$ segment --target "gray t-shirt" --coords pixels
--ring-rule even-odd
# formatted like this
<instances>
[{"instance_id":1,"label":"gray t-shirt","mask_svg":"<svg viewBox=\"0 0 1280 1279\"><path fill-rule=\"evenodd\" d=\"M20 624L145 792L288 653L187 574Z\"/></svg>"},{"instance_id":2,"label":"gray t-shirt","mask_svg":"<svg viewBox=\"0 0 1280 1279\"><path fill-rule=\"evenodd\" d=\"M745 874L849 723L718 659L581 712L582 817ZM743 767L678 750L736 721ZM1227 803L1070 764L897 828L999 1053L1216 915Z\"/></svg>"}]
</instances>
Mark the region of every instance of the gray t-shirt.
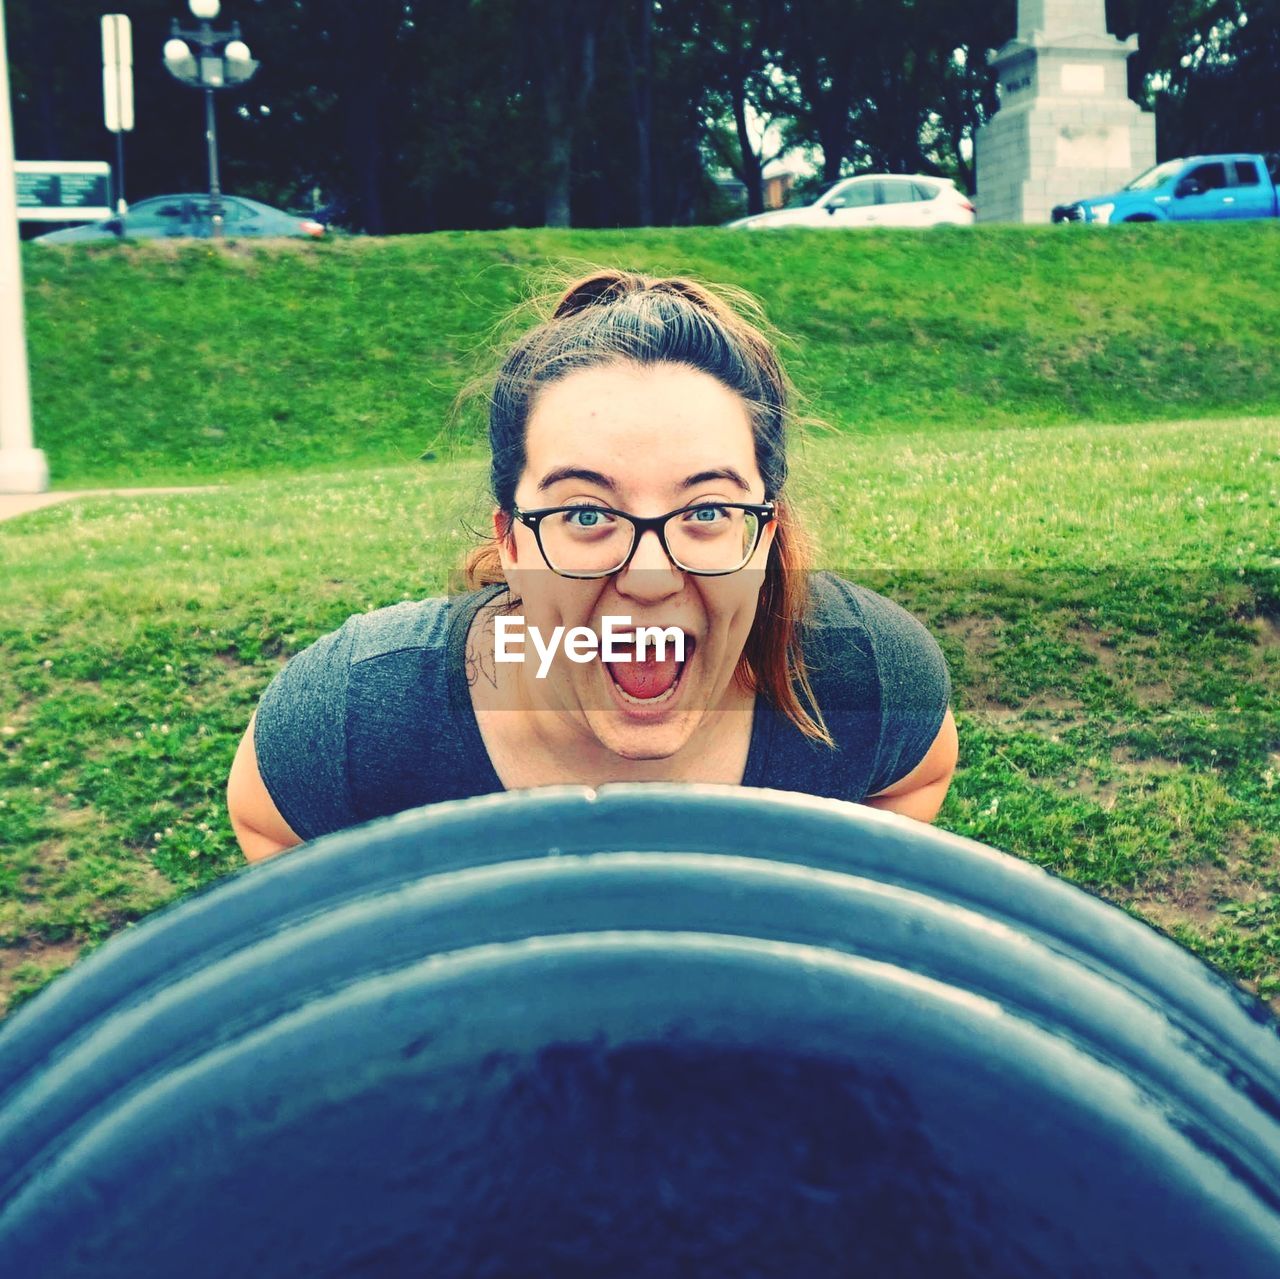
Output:
<instances>
[{"instance_id":1,"label":"gray t-shirt","mask_svg":"<svg viewBox=\"0 0 1280 1279\"><path fill-rule=\"evenodd\" d=\"M465 640L478 608L503 590L495 586L460 596L399 604L354 617L294 657L270 684L258 708L254 738L260 774L279 811L295 833L305 840L421 805L503 790L478 730L465 671ZM821 572L811 577L812 605L803 630L803 647L816 700L835 743L835 749L806 737L763 696L757 696L743 784L860 801L907 775L921 761L940 729L950 698L949 676L942 653L922 625L898 605L867 589Z\"/></svg>"}]
</instances>

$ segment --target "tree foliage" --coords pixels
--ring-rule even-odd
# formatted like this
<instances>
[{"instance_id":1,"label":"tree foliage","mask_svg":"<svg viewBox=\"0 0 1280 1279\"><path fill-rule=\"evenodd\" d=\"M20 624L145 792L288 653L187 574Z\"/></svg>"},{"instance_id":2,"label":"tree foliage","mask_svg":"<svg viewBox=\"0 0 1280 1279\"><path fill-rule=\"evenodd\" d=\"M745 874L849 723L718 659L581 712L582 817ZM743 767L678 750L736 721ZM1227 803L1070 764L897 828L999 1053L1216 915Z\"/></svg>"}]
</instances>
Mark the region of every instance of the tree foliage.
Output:
<instances>
[{"instance_id":1,"label":"tree foliage","mask_svg":"<svg viewBox=\"0 0 1280 1279\"><path fill-rule=\"evenodd\" d=\"M972 189L971 137L997 106L990 57L1016 30L1016 0L627 0L226 0L216 26L238 20L262 67L251 84L218 96L223 187L291 207L325 204L340 221L375 232L538 224L594 226L685 223L713 218L719 210L711 169L735 172L753 210L763 205L763 172L775 151L794 144L807 149L826 183L855 170L925 171L953 175ZM1280 0L1108 0L1111 31L1140 37L1130 68L1132 96L1157 112L1162 155L1214 149L1280 150ZM114 159L114 146L102 123L99 18L105 4L80 0L7 0L17 151L23 159ZM137 128L127 141L129 196L203 188L207 178L200 97L164 72L159 54L174 18L194 24L182 0L117 0L133 21Z\"/></svg>"}]
</instances>

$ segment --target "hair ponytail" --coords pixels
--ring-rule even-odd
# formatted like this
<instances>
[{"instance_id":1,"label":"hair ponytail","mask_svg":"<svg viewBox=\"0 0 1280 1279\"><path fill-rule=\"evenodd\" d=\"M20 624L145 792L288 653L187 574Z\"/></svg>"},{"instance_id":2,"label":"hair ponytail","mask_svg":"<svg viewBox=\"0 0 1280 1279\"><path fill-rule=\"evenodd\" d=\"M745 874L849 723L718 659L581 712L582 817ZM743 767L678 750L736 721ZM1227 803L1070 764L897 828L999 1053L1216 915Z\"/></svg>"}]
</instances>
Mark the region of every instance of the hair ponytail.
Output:
<instances>
[{"instance_id":1,"label":"hair ponytail","mask_svg":"<svg viewBox=\"0 0 1280 1279\"><path fill-rule=\"evenodd\" d=\"M619 270L603 270L579 280L569 286L558 301L551 315L553 321L571 318L589 307L606 304L639 291L637 284L642 278Z\"/></svg>"}]
</instances>

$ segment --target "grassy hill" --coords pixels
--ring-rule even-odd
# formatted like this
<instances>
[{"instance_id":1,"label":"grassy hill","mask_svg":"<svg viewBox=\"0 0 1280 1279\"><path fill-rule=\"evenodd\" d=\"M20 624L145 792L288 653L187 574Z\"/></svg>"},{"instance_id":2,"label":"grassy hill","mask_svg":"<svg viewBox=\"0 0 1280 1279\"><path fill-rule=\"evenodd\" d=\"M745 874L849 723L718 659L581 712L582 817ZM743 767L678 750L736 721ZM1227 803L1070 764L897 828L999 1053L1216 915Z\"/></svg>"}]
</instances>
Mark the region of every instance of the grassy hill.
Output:
<instances>
[{"instance_id":1,"label":"grassy hill","mask_svg":"<svg viewBox=\"0 0 1280 1279\"><path fill-rule=\"evenodd\" d=\"M932 425L975 427L1181 419L1280 412L1280 362L1272 357L1280 319L1280 225L1108 228L989 228L835 234L819 231L753 233L707 230L455 233L280 248L157 244L24 250L37 440L49 455L55 487L115 482L186 482L265 472L362 468L410 460L427 448L464 451L480 431L474 414L449 420L457 389L495 362L503 317L546 283L548 270L608 263L735 284L756 294L783 335L788 364L814 416L845 432L879 433Z\"/></svg>"}]
</instances>

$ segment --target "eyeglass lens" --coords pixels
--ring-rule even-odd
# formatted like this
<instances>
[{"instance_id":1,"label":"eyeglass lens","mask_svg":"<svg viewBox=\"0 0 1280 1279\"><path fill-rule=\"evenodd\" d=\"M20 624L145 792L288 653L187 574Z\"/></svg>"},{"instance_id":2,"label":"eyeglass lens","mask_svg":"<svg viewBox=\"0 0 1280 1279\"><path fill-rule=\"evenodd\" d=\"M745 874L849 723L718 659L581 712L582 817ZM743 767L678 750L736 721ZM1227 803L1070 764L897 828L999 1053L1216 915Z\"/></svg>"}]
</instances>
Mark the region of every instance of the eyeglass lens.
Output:
<instances>
[{"instance_id":1,"label":"eyeglass lens","mask_svg":"<svg viewBox=\"0 0 1280 1279\"><path fill-rule=\"evenodd\" d=\"M745 566L757 542L761 520L754 513L729 507L706 506L675 513L665 522L664 535L671 555L679 567L695 572L729 572ZM554 570L572 573L604 575L620 569L630 555L636 531L630 520L589 507L557 512L543 519L540 527L543 552Z\"/></svg>"}]
</instances>

